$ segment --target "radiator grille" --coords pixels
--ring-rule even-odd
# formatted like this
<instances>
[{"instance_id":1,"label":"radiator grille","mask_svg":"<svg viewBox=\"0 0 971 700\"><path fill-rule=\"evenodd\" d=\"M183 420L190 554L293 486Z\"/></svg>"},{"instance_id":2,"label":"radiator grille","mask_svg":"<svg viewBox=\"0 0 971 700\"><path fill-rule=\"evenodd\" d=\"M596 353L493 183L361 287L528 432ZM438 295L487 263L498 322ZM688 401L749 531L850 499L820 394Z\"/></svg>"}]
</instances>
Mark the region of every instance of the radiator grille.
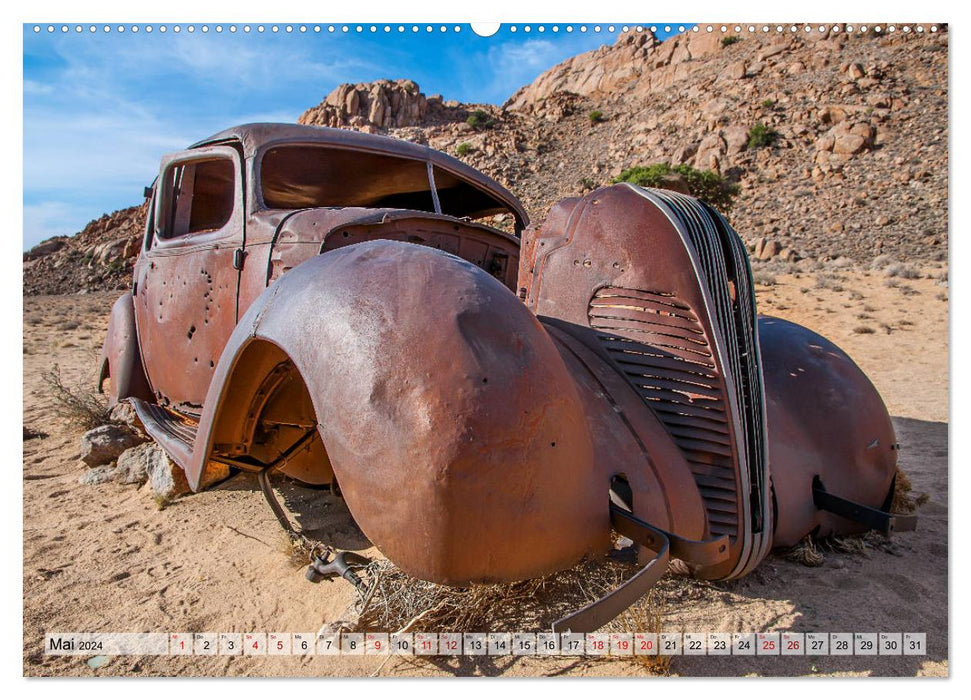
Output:
<instances>
[{"instance_id":1,"label":"radiator grille","mask_svg":"<svg viewBox=\"0 0 971 700\"><path fill-rule=\"evenodd\" d=\"M671 292L604 287L597 291L589 306L589 325L597 330L601 343L665 426L686 457L706 506L712 535L738 535L738 498L729 419L726 414L724 385L712 356L710 343L694 311Z\"/></svg>"}]
</instances>

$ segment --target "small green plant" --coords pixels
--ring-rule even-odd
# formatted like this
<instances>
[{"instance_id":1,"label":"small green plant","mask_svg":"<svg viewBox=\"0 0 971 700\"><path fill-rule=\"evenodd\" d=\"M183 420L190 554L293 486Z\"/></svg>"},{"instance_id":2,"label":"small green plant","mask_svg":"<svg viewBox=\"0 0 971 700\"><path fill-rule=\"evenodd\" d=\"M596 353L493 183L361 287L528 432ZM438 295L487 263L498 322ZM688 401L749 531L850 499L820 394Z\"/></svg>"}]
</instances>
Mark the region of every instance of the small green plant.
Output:
<instances>
[{"instance_id":1,"label":"small green plant","mask_svg":"<svg viewBox=\"0 0 971 700\"><path fill-rule=\"evenodd\" d=\"M775 100L771 99L765 99L761 104L762 107L766 109L772 109L776 104Z\"/></svg>"},{"instance_id":2,"label":"small green plant","mask_svg":"<svg viewBox=\"0 0 971 700\"><path fill-rule=\"evenodd\" d=\"M603 111L599 110L592 110L588 115L591 124L596 124L602 122L604 119Z\"/></svg>"},{"instance_id":3,"label":"small green plant","mask_svg":"<svg viewBox=\"0 0 971 700\"><path fill-rule=\"evenodd\" d=\"M491 128L495 123L495 119L487 112L478 108L468 116L466 123L475 129L478 130Z\"/></svg>"},{"instance_id":4,"label":"small green plant","mask_svg":"<svg viewBox=\"0 0 971 700\"><path fill-rule=\"evenodd\" d=\"M748 148L751 149L770 146L774 144L780 135L773 128L762 123L758 123L749 129L748 136Z\"/></svg>"},{"instance_id":5,"label":"small green plant","mask_svg":"<svg viewBox=\"0 0 971 700\"><path fill-rule=\"evenodd\" d=\"M585 177L580 180L580 185L583 190L592 190L596 188L596 183L592 178Z\"/></svg>"},{"instance_id":6,"label":"small green plant","mask_svg":"<svg viewBox=\"0 0 971 700\"><path fill-rule=\"evenodd\" d=\"M727 48L727 47L740 42L742 40L740 36L736 35L730 35L722 38L721 43L722 48Z\"/></svg>"},{"instance_id":7,"label":"small green plant","mask_svg":"<svg viewBox=\"0 0 971 700\"><path fill-rule=\"evenodd\" d=\"M466 142L462 142L464 143L459 144L456 150L457 156L463 157L469 154L474 150L471 144Z\"/></svg>"},{"instance_id":8,"label":"small green plant","mask_svg":"<svg viewBox=\"0 0 971 700\"><path fill-rule=\"evenodd\" d=\"M667 162L644 166L636 166L623 171L619 176L613 179L613 183L626 182L645 187L658 187L663 188L669 184L672 176L680 176L685 182L691 195L703 200L726 215L730 211L740 190L737 184L710 170L698 170L686 164L672 166Z\"/></svg>"}]
</instances>

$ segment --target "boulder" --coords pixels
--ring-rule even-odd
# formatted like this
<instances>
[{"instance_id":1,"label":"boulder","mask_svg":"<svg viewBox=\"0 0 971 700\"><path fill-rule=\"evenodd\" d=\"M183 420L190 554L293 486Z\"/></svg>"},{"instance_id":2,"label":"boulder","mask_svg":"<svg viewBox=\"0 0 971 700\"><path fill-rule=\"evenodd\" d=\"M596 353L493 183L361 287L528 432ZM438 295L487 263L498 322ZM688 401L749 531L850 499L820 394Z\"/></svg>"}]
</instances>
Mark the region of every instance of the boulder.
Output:
<instances>
[{"instance_id":1,"label":"boulder","mask_svg":"<svg viewBox=\"0 0 971 700\"><path fill-rule=\"evenodd\" d=\"M132 469L138 470L144 467L147 483L156 497L164 501L169 501L181 495L188 493L190 489L183 469L169 458L162 448L155 443L151 443L143 453L132 456L130 464ZM133 475L137 474L136 470Z\"/></svg>"},{"instance_id":2,"label":"boulder","mask_svg":"<svg viewBox=\"0 0 971 700\"><path fill-rule=\"evenodd\" d=\"M845 134L836 139L832 148L833 152L840 155L854 155L864 150L865 146L865 139L861 136L857 134Z\"/></svg>"},{"instance_id":3,"label":"boulder","mask_svg":"<svg viewBox=\"0 0 971 700\"><path fill-rule=\"evenodd\" d=\"M746 64L742 61L737 61L728 65L722 75L728 80L739 80L745 78L746 74Z\"/></svg>"},{"instance_id":4,"label":"boulder","mask_svg":"<svg viewBox=\"0 0 971 700\"><path fill-rule=\"evenodd\" d=\"M727 146L727 153L732 154L740 153L746 149L749 140L748 131L745 127L739 126L726 128L723 133L724 139Z\"/></svg>"},{"instance_id":5,"label":"boulder","mask_svg":"<svg viewBox=\"0 0 971 700\"><path fill-rule=\"evenodd\" d=\"M120 471L116 465L111 464L91 468L87 470L79 477L78 482L83 485L98 485L114 481L118 478Z\"/></svg>"},{"instance_id":6,"label":"boulder","mask_svg":"<svg viewBox=\"0 0 971 700\"><path fill-rule=\"evenodd\" d=\"M81 461L89 466L94 467L109 463L115 460L127 449L144 442L146 438L139 436L125 426L110 424L101 426L85 433L81 439Z\"/></svg>"},{"instance_id":7,"label":"boulder","mask_svg":"<svg viewBox=\"0 0 971 700\"><path fill-rule=\"evenodd\" d=\"M59 236L44 241L36 245L23 255L23 260L26 261L37 259L51 254L63 248L68 239L66 236Z\"/></svg>"},{"instance_id":8,"label":"boulder","mask_svg":"<svg viewBox=\"0 0 971 700\"><path fill-rule=\"evenodd\" d=\"M758 259L765 261L770 260L780 254L783 249L780 243L775 240L769 240L763 247L758 257Z\"/></svg>"},{"instance_id":9,"label":"boulder","mask_svg":"<svg viewBox=\"0 0 971 700\"><path fill-rule=\"evenodd\" d=\"M670 173L661 177L658 186L662 189L670 190L684 194L691 195L687 180L681 175L677 173Z\"/></svg>"},{"instance_id":10,"label":"boulder","mask_svg":"<svg viewBox=\"0 0 971 700\"><path fill-rule=\"evenodd\" d=\"M147 481L149 472L154 462L160 459L160 454L165 455L156 444L149 442L128 449L118 457L117 466L121 483L142 485Z\"/></svg>"},{"instance_id":11,"label":"boulder","mask_svg":"<svg viewBox=\"0 0 971 700\"><path fill-rule=\"evenodd\" d=\"M111 410L109 416L113 423L123 424L130 428L134 432L140 434L145 434L144 427L137 415L136 411L130 403L124 401L115 405Z\"/></svg>"},{"instance_id":12,"label":"boulder","mask_svg":"<svg viewBox=\"0 0 971 700\"><path fill-rule=\"evenodd\" d=\"M849 77L854 80L858 80L866 76L866 73L863 67L858 63L853 63L848 66L846 73Z\"/></svg>"}]
</instances>

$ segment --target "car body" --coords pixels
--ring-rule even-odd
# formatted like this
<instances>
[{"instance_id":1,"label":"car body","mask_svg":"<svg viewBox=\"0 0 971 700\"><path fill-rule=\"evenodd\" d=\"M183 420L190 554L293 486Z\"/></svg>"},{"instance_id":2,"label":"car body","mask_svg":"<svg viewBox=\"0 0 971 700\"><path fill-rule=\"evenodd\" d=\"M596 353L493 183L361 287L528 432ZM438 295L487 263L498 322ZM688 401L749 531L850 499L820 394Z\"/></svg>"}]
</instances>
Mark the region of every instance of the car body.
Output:
<instances>
[{"instance_id":1,"label":"car body","mask_svg":"<svg viewBox=\"0 0 971 700\"><path fill-rule=\"evenodd\" d=\"M669 555L685 560L698 577L721 579L743 576L759 564L774 543L791 544L808 534L839 534L895 525L885 510L893 491L897 447L888 413L873 385L845 353L807 329L776 319L758 319L748 252L728 222L703 202L672 192L617 185L558 202L541 225L530 226L522 204L499 184L458 161L425 147L374 135L308 126L259 124L227 130L163 160L131 289L113 307L101 363L111 401L131 401L147 430L185 471L191 488L201 489L229 466L265 475L277 471L309 484L337 484L357 524L386 557L417 578L448 584L514 581L557 571L610 549L612 528L643 546L642 571L603 600L561 621L561 629L594 629L631 603L664 573Z\"/></svg>"}]
</instances>

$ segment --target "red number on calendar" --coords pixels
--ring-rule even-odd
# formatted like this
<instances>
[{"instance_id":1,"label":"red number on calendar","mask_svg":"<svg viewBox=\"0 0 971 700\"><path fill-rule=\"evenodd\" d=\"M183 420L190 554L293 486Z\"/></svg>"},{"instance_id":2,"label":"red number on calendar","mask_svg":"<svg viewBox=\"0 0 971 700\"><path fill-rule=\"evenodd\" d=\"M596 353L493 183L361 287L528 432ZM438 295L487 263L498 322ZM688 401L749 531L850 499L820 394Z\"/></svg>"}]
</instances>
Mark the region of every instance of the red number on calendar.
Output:
<instances>
[{"instance_id":1,"label":"red number on calendar","mask_svg":"<svg viewBox=\"0 0 971 700\"><path fill-rule=\"evenodd\" d=\"M774 640L763 640L763 650L775 650L775 644Z\"/></svg>"}]
</instances>

